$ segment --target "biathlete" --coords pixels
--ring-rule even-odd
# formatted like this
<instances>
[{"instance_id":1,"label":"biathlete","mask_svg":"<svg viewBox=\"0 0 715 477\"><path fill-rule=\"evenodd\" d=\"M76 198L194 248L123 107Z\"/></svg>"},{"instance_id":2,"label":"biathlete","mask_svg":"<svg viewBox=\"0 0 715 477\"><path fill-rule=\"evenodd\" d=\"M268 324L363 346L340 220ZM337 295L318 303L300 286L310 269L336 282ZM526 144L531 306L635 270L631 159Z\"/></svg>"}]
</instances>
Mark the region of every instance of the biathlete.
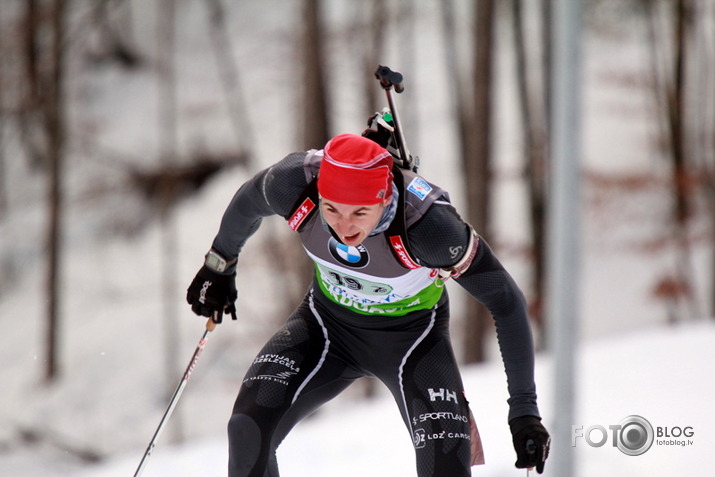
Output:
<instances>
[{"instance_id":1,"label":"biathlete","mask_svg":"<svg viewBox=\"0 0 715 477\"><path fill-rule=\"evenodd\" d=\"M187 300L196 314L217 319L224 313L235 315L237 258L248 238L256 231L264 217L280 215L297 234L314 265L313 285L287 321L262 348L245 375L228 424L230 477L278 477L276 450L293 426L361 377L377 377L392 393L415 448L418 477L470 477L472 465L483 462L481 443L466 397L449 336L449 300L444 281L454 280L489 309L495 321L498 341L507 377L510 428L519 468L534 467L541 473L549 452L550 438L540 419L534 380L534 351L525 298L483 238L461 219L444 190L413 172L393 165L393 155L372 138L345 133L330 140L323 149L291 154L244 183L230 202L204 264L187 290Z\"/></svg>"}]
</instances>

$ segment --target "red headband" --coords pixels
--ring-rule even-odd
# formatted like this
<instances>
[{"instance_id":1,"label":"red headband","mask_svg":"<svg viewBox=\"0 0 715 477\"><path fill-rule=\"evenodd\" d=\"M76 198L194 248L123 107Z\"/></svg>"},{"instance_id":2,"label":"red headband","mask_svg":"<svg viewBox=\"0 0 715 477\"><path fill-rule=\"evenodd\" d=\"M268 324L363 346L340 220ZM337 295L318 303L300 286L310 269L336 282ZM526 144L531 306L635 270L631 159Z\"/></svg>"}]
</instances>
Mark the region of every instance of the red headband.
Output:
<instances>
[{"instance_id":1,"label":"red headband","mask_svg":"<svg viewBox=\"0 0 715 477\"><path fill-rule=\"evenodd\" d=\"M318 190L322 198L341 204L356 205L371 205L380 203L391 195L393 175L392 170L393 162L391 154L372 140L354 134L345 134L334 137L326 144L318 178Z\"/></svg>"}]
</instances>

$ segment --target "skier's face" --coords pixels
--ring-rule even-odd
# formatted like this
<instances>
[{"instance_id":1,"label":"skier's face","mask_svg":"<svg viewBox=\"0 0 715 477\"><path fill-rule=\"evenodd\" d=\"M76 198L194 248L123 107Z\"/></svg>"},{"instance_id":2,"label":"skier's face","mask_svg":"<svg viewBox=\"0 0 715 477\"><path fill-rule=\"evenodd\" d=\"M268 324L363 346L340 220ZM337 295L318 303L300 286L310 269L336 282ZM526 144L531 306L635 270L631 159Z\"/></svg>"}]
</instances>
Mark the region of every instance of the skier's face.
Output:
<instances>
[{"instance_id":1,"label":"skier's face","mask_svg":"<svg viewBox=\"0 0 715 477\"><path fill-rule=\"evenodd\" d=\"M389 203L389 198L380 203L372 205L352 205L336 203L325 199L321 199L320 206L322 215L325 221L333 230L343 243L350 246L356 246L362 243L368 236L378 223L382 215L384 207Z\"/></svg>"}]
</instances>

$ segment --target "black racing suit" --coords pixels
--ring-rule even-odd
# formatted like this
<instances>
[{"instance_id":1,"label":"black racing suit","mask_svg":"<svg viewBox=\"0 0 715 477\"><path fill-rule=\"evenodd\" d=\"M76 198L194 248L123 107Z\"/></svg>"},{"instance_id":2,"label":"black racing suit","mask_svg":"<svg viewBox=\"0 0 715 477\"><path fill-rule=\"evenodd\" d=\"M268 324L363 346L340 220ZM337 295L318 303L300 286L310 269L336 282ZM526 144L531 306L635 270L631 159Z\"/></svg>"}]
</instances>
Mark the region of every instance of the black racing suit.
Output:
<instances>
[{"instance_id":1,"label":"black racing suit","mask_svg":"<svg viewBox=\"0 0 715 477\"><path fill-rule=\"evenodd\" d=\"M385 292L389 285L358 270L346 277L327 269L308 235L321 233L319 213L314 214L311 234L300 232L304 245L317 265L312 288L282 328L264 345L246 374L228 424L230 477L278 477L275 451L293 426L339 393L360 376L380 378L393 395L415 447L418 476L470 476L470 446L469 411L449 335L449 301L446 290L439 290L420 306L389 309L395 313L351 306L347 298L331 293L334 286L371 284L375 293ZM509 420L524 415L539 416L533 375L534 353L524 296L483 239L479 238L476 253L456 281L490 310L494 319L508 383ZM278 214L289 220L317 169L306 164L306 153L295 153L253 177L238 190L225 213L213 247L229 258L237 257L246 240L258 227L263 217ZM455 255L455 249L464 252L474 237L471 230L436 187L431 191L440 195L409 221L406 233L412 256L421 269L449 269L465 257ZM364 243L377 244L378 233ZM394 196L411 196L404 188ZM412 203L419 207L421 202L412 196Z\"/></svg>"}]
</instances>

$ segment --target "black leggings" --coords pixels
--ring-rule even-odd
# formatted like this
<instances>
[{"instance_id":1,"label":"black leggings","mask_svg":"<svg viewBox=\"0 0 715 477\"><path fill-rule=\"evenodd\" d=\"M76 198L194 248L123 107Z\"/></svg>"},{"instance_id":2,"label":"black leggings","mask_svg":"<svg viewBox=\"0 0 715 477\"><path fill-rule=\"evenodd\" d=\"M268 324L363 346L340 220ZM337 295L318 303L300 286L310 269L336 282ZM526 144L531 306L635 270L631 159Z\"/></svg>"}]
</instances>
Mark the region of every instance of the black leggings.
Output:
<instances>
[{"instance_id":1,"label":"black leggings","mask_svg":"<svg viewBox=\"0 0 715 477\"><path fill-rule=\"evenodd\" d=\"M446 293L440 303L432 309L413 313L402 317L378 317L358 315L330 302L318 292L310 292L284 325L261 350L247 372L233 409L233 414L228 424L230 477L279 477L275 451L296 423L336 396L356 379L365 376L378 377L388 388L394 397L414 444L418 477L470 477L470 434L468 405L462 392L463 387L450 342L448 327L448 301Z\"/></svg>"}]
</instances>

